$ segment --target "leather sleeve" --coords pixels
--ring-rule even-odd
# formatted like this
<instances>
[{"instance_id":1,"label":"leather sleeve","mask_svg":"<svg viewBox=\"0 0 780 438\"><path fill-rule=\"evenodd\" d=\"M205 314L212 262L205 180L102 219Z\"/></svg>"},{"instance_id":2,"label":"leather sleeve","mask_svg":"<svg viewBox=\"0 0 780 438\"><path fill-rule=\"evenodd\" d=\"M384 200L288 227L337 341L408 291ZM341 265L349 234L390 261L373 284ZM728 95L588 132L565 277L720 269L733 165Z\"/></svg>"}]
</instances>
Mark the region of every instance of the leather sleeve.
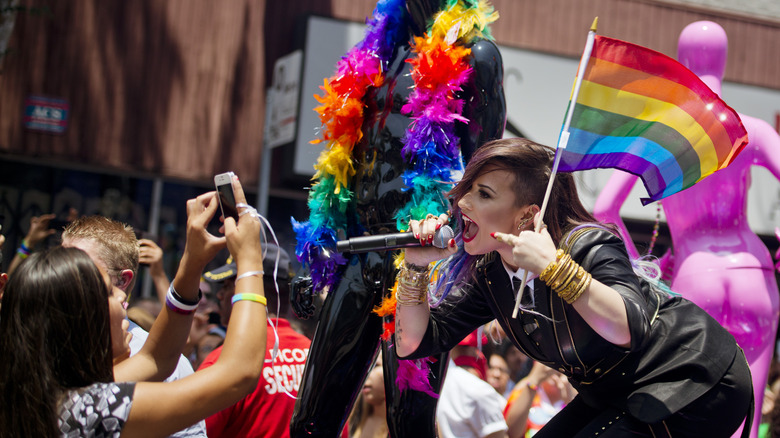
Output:
<instances>
[{"instance_id":1,"label":"leather sleeve","mask_svg":"<svg viewBox=\"0 0 780 438\"><path fill-rule=\"evenodd\" d=\"M596 229L588 232L578 239L572 249L572 258L576 261L591 274L593 278L617 291L625 304L631 337L630 351L636 351L642 349L648 338L651 320L656 307L650 304L654 301L649 300L650 289L648 284L634 273L623 241L613 234L605 230Z\"/></svg>"},{"instance_id":2,"label":"leather sleeve","mask_svg":"<svg viewBox=\"0 0 780 438\"><path fill-rule=\"evenodd\" d=\"M461 296L449 298L440 306L432 309L425 335L416 351L406 357L398 357L402 359L416 359L426 357L450 350L478 327L489 322L495 318L485 299L483 289L477 286L470 286L459 291Z\"/></svg>"}]
</instances>

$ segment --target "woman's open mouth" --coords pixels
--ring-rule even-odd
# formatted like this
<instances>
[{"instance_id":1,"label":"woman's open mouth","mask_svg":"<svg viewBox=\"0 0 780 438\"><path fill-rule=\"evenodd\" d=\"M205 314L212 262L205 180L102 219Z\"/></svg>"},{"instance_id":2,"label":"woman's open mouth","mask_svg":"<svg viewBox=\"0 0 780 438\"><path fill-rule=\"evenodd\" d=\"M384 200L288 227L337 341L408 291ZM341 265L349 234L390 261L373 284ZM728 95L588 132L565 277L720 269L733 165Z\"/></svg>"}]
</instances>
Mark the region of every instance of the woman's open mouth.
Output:
<instances>
[{"instance_id":1,"label":"woman's open mouth","mask_svg":"<svg viewBox=\"0 0 780 438\"><path fill-rule=\"evenodd\" d=\"M477 235L479 230L479 226L472 220L467 216L463 213L462 217L464 225L464 229L462 234L462 238L464 242L469 242L473 240Z\"/></svg>"}]
</instances>

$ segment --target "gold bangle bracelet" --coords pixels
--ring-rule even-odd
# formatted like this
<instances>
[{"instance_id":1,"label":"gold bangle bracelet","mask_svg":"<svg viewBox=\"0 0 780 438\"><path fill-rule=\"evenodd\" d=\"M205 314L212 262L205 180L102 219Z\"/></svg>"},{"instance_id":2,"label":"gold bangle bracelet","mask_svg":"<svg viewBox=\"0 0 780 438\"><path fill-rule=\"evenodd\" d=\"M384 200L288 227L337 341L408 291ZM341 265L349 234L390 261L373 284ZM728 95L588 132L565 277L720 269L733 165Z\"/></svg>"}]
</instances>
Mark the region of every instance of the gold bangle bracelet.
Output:
<instances>
[{"instance_id":1,"label":"gold bangle bracelet","mask_svg":"<svg viewBox=\"0 0 780 438\"><path fill-rule=\"evenodd\" d=\"M576 264L572 265L573 261L572 261L570 256L567 254L563 260L558 264L561 266L552 282L552 288L556 290L560 288L565 284L572 274L573 269Z\"/></svg>"},{"instance_id":2,"label":"gold bangle bracelet","mask_svg":"<svg viewBox=\"0 0 780 438\"><path fill-rule=\"evenodd\" d=\"M427 293L429 281L429 270L427 266L423 267L404 263L400 269L397 277L396 298L397 305L406 306L415 306L427 302Z\"/></svg>"},{"instance_id":3,"label":"gold bangle bracelet","mask_svg":"<svg viewBox=\"0 0 780 438\"><path fill-rule=\"evenodd\" d=\"M556 279L559 278L565 266L566 262L566 254L561 259L556 261L556 265L549 275L545 282L550 286L552 286L556 283Z\"/></svg>"},{"instance_id":4,"label":"gold bangle bracelet","mask_svg":"<svg viewBox=\"0 0 780 438\"><path fill-rule=\"evenodd\" d=\"M566 300L568 304L573 304L587 289L591 282L592 278L591 274L586 272L584 276L577 286L577 287L571 297L567 300Z\"/></svg>"},{"instance_id":5,"label":"gold bangle bracelet","mask_svg":"<svg viewBox=\"0 0 780 438\"><path fill-rule=\"evenodd\" d=\"M566 273L563 279L558 287L561 290L566 290L569 286L574 278L579 267L573 260L569 259L567 266Z\"/></svg>"},{"instance_id":6,"label":"gold bangle bracelet","mask_svg":"<svg viewBox=\"0 0 780 438\"><path fill-rule=\"evenodd\" d=\"M543 281L547 284L549 277L556 268L559 260L563 257L564 252L561 248L556 251L556 259L549 263L542 272L539 277Z\"/></svg>"},{"instance_id":7,"label":"gold bangle bracelet","mask_svg":"<svg viewBox=\"0 0 780 438\"><path fill-rule=\"evenodd\" d=\"M414 285L409 285L399 282L396 289L396 297L397 305L408 306L414 306L426 302L427 294L427 289L425 288Z\"/></svg>"}]
</instances>

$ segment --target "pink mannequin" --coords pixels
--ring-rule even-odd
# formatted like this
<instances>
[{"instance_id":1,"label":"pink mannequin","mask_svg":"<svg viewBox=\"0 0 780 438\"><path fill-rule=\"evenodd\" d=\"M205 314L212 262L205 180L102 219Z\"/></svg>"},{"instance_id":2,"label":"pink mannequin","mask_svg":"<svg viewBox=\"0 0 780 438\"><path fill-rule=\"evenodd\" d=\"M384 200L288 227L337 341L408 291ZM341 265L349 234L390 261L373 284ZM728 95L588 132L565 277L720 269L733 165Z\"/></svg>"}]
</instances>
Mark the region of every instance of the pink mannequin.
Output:
<instances>
[{"instance_id":1,"label":"pink mannequin","mask_svg":"<svg viewBox=\"0 0 780 438\"><path fill-rule=\"evenodd\" d=\"M780 271L780 249L779 247L777 251L775 254L775 259L778 260L777 265L776 263L775 267L779 273ZM780 227L776 227L778 228L775 228L775 233L778 240L779 242L780 240Z\"/></svg>"},{"instance_id":2,"label":"pink mannequin","mask_svg":"<svg viewBox=\"0 0 780 438\"><path fill-rule=\"evenodd\" d=\"M774 348L780 305L772 258L764 244L749 228L746 214L748 189L751 183L750 167L755 164L765 167L780 181L780 137L765 121L740 114L750 142L732 164L706 178L692 187L662 200L673 244L673 276L671 288L703 308L733 334L745 353L751 369L756 403L751 437L756 438L761 414L761 403ZM713 91L720 94L727 53L727 38L725 32L717 23L700 21L688 25L681 33L678 46L678 60L701 78ZM615 171L596 201L593 214L602 221L616 223L624 237L631 257L639 257L619 214L620 209L638 177L621 171Z\"/></svg>"}]
</instances>

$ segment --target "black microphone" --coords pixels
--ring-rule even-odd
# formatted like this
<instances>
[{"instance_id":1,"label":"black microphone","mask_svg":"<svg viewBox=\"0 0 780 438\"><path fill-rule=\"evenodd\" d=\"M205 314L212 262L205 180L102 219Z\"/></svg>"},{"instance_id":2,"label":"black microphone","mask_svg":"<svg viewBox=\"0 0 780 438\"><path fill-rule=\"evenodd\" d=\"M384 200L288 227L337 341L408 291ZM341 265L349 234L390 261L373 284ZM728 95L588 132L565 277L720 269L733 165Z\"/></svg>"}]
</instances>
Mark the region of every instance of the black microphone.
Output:
<instances>
[{"instance_id":1,"label":"black microphone","mask_svg":"<svg viewBox=\"0 0 780 438\"><path fill-rule=\"evenodd\" d=\"M336 248L338 252L362 253L372 251L383 251L408 247L417 247L421 246L419 239L415 239L413 232L406 232L402 233L397 233L377 235L353 237L346 240L341 240L336 242ZM438 248L447 248L450 239L454 238L454 232L450 226L444 225L435 233L432 245Z\"/></svg>"}]
</instances>

